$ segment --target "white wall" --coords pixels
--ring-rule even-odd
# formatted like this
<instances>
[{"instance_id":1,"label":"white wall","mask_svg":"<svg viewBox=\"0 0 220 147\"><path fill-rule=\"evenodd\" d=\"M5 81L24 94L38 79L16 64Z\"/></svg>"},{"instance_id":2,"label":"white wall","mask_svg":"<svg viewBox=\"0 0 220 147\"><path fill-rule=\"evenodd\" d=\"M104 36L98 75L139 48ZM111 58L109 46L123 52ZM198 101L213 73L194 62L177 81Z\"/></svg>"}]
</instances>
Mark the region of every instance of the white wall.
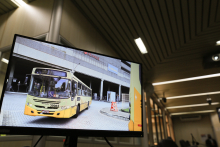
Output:
<instances>
[{"instance_id":1,"label":"white wall","mask_svg":"<svg viewBox=\"0 0 220 147\"><path fill-rule=\"evenodd\" d=\"M192 140L191 133L192 133L196 140L198 142L201 144L205 144L205 140L204 142L201 138L202 133L203 134L210 134L214 139L214 134L211 122L210 117L209 115L202 115L201 120L191 121L181 121L179 117L175 117L172 119L173 121L174 132L177 145L180 147L179 141L182 140L187 140L191 142ZM202 147L202 145L200 146Z\"/></svg>"},{"instance_id":2,"label":"white wall","mask_svg":"<svg viewBox=\"0 0 220 147\"><path fill-rule=\"evenodd\" d=\"M95 52L112 56L117 57L119 56L116 53L105 40L100 34L90 23L84 16L71 1L72 0L64 0L64 3L62 17L61 23L60 34L63 37L76 47L79 48L84 49Z\"/></svg>"},{"instance_id":3,"label":"white wall","mask_svg":"<svg viewBox=\"0 0 220 147\"><path fill-rule=\"evenodd\" d=\"M18 34L33 37L46 33L49 31L50 21L53 5L53 0L46 0L48 1L42 0L38 0L32 2L27 5L16 9L0 16L0 49L3 47L7 46L12 45L14 34Z\"/></svg>"}]
</instances>

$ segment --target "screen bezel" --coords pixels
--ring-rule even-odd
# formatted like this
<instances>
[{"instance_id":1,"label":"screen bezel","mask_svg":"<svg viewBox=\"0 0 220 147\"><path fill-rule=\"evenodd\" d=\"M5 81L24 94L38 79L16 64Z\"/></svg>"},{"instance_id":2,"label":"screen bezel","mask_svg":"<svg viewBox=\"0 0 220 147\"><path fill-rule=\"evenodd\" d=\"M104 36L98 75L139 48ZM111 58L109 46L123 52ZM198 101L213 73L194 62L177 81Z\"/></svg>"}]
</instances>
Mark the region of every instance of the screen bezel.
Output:
<instances>
[{"instance_id":1,"label":"screen bezel","mask_svg":"<svg viewBox=\"0 0 220 147\"><path fill-rule=\"evenodd\" d=\"M109 137L143 137L143 110L143 102L144 104L143 97L143 79L142 68L142 64L133 61L125 60L131 62L139 64L141 67L141 94L142 102L141 106L142 112L142 131L126 131L96 130L78 129L74 129L54 128L46 128L26 127L5 126L0 126L0 133L3 134L24 135L44 135L65 136L70 136L74 134L75 135L79 136L100 137L104 137L102 136ZM16 40L16 37L20 37L28 39L37 41L51 44L59 46L66 47L70 49L75 49L81 51L89 52L95 54L113 58L116 59L123 60L125 59L122 59L94 52L74 47L71 47L54 43L33 38L21 35L15 34L14 37L12 46L10 54L9 61L3 87L2 92L0 103L0 113L1 111L2 103L4 98L4 94L7 87L7 86L6 82L9 77L11 67L11 63L10 61L13 53Z\"/></svg>"}]
</instances>

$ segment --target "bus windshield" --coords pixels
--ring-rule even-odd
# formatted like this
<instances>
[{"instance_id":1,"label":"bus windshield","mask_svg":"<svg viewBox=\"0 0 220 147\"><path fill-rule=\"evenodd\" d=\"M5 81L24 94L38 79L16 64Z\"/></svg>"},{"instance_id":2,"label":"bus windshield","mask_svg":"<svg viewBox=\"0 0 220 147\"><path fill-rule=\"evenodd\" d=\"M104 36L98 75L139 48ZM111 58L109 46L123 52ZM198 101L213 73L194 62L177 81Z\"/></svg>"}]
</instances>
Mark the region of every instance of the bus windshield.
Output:
<instances>
[{"instance_id":1,"label":"bus windshield","mask_svg":"<svg viewBox=\"0 0 220 147\"><path fill-rule=\"evenodd\" d=\"M54 77L38 75L32 75L30 86L28 94L33 96L45 98L69 98L70 96L70 85L71 81L67 79L63 79L60 77Z\"/></svg>"}]
</instances>

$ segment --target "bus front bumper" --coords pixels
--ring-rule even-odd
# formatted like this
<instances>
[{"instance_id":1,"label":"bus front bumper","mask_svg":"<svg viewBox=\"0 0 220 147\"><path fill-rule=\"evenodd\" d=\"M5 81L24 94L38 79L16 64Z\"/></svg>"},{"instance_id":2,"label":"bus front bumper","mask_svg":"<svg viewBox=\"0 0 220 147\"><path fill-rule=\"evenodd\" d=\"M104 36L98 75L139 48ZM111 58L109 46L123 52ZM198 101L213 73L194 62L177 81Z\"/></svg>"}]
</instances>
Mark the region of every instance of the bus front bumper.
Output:
<instances>
[{"instance_id":1,"label":"bus front bumper","mask_svg":"<svg viewBox=\"0 0 220 147\"><path fill-rule=\"evenodd\" d=\"M72 116L76 114L76 107L71 108L59 111L49 111L49 113L44 113L44 111L42 110L37 110L27 105L25 105L24 115L25 113L25 115L36 116L45 116L59 118L70 118Z\"/></svg>"}]
</instances>

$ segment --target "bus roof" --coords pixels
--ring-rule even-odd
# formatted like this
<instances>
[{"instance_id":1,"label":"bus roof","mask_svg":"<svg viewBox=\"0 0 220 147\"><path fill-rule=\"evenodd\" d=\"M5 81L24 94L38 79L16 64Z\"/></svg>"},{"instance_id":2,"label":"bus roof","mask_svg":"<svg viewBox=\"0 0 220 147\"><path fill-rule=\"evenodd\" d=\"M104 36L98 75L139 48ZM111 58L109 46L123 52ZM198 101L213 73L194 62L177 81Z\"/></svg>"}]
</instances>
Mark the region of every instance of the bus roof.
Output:
<instances>
[{"instance_id":1,"label":"bus roof","mask_svg":"<svg viewBox=\"0 0 220 147\"><path fill-rule=\"evenodd\" d=\"M78 81L91 90L93 90L89 87L79 79L70 71L62 70L53 68L49 68L37 67L32 68L35 69L33 68L38 69L47 69L60 71L67 72L71 73L74 79Z\"/></svg>"}]
</instances>

